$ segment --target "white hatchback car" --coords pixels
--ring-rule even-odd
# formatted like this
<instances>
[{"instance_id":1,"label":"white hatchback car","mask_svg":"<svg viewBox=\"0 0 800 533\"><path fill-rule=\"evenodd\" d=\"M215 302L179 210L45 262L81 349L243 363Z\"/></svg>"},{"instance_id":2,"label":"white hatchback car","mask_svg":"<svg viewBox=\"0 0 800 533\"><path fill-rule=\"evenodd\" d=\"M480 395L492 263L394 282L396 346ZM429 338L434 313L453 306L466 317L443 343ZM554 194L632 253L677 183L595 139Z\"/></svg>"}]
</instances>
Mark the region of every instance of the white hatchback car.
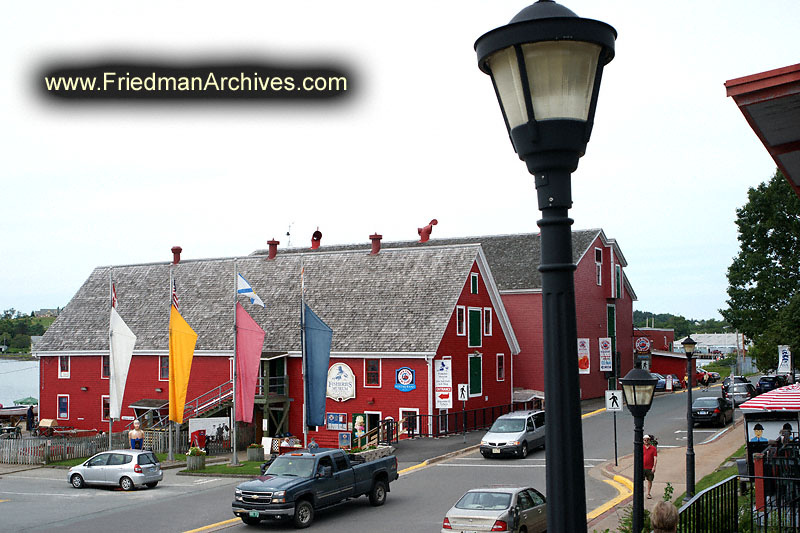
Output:
<instances>
[{"instance_id":1,"label":"white hatchback car","mask_svg":"<svg viewBox=\"0 0 800 533\"><path fill-rule=\"evenodd\" d=\"M142 486L153 488L164 478L160 463L152 451L138 450L112 450L96 454L81 464L70 468L66 480L75 488L81 488L87 485L95 485L118 486L127 491Z\"/></svg>"}]
</instances>

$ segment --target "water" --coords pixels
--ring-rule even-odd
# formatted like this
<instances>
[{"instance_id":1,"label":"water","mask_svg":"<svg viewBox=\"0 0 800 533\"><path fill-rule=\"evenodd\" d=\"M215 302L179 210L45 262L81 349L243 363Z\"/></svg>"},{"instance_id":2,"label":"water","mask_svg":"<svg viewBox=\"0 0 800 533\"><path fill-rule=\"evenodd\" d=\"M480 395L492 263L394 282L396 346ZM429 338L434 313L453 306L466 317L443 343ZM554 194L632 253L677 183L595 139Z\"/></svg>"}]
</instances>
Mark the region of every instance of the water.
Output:
<instances>
[{"instance_id":1,"label":"water","mask_svg":"<svg viewBox=\"0 0 800 533\"><path fill-rule=\"evenodd\" d=\"M0 359L0 403L4 406L11 406L15 400L30 396L39 399L39 361L22 361L16 360Z\"/></svg>"}]
</instances>

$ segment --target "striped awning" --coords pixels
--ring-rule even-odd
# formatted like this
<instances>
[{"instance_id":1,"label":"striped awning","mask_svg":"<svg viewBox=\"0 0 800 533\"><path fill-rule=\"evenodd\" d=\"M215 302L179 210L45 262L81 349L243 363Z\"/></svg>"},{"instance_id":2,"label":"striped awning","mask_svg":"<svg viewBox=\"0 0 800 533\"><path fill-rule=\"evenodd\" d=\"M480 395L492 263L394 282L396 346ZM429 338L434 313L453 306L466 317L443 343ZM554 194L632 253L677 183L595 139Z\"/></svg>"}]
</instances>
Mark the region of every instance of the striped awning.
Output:
<instances>
[{"instance_id":1,"label":"striped awning","mask_svg":"<svg viewBox=\"0 0 800 533\"><path fill-rule=\"evenodd\" d=\"M773 411L800 411L800 384L790 384L762 394L745 402L740 405L740 409L750 410Z\"/></svg>"}]
</instances>

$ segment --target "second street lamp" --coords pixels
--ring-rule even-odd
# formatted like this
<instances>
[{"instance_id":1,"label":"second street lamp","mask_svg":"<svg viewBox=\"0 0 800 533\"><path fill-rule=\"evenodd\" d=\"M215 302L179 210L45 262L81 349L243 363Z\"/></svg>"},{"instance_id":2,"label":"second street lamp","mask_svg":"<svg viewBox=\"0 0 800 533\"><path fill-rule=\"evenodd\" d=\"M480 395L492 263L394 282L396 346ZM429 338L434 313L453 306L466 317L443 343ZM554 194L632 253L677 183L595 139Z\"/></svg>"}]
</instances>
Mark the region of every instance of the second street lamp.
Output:
<instances>
[{"instance_id":1,"label":"second street lamp","mask_svg":"<svg viewBox=\"0 0 800 533\"><path fill-rule=\"evenodd\" d=\"M633 368L625 377L620 380L627 405L634 419L634 487L633 498L632 531L641 532L643 525L644 506L643 483L643 433L644 419L651 406L655 389L658 379L647 371L640 368Z\"/></svg>"},{"instance_id":2,"label":"second street lamp","mask_svg":"<svg viewBox=\"0 0 800 533\"><path fill-rule=\"evenodd\" d=\"M547 530L551 532L586 532L586 511L583 448L580 414L580 394L577 358L577 332L574 290L571 223L568 213L571 204L571 174L584 154L592 129L603 67L613 59L616 30L602 22L580 18L573 12L551 0L540 0L521 11L506 25L484 34L475 43L479 68L491 77L514 148L534 177L542 219L538 221L541 232L541 263L539 269L542 279L544 386L548 418L560 423L549 425L546 434L546 490L548 502Z\"/></svg>"},{"instance_id":3,"label":"second street lamp","mask_svg":"<svg viewBox=\"0 0 800 533\"><path fill-rule=\"evenodd\" d=\"M687 360L687 367L686 374L688 379L687 382L687 438L686 461L686 495L684 501L687 501L694 496L695 488L695 458L693 448L693 427L694 425L692 413L692 379L695 374L692 364L692 359L696 345L696 343L689 335L685 340L681 342L685 352Z\"/></svg>"}]
</instances>

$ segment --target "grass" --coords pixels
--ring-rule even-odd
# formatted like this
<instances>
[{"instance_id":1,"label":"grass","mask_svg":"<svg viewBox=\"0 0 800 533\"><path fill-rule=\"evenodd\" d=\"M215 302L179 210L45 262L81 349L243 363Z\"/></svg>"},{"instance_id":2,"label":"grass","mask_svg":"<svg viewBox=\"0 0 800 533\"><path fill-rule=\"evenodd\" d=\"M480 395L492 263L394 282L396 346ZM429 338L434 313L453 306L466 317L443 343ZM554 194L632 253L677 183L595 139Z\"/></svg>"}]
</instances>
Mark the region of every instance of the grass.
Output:
<instances>
[{"instance_id":1,"label":"grass","mask_svg":"<svg viewBox=\"0 0 800 533\"><path fill-rule=\"evenodd\" d=\"M201 470L193 470L190 472L206 474L229 474L246 475L255 477L261 475L261 466L264 461L244 461L239 464L242 466L231 466L229 462L217 464L206 465L206 468Z\"/></svg>"},{"instance_id":2,"label":"grass","mask_svg":"<svg viewBox=\"0 0 800 533\"><path fill-rule=\"evenodd\" d=\"M718 469L700 480L695 485L695 494L696 494L734 475L738 475L738 466L734 464L733 466ZM746 456L746 445L743 445L733 454L726 459L723 464ZM684 492L672 501L679 507L683 504Z\"/></svg>"}]
</instances>

